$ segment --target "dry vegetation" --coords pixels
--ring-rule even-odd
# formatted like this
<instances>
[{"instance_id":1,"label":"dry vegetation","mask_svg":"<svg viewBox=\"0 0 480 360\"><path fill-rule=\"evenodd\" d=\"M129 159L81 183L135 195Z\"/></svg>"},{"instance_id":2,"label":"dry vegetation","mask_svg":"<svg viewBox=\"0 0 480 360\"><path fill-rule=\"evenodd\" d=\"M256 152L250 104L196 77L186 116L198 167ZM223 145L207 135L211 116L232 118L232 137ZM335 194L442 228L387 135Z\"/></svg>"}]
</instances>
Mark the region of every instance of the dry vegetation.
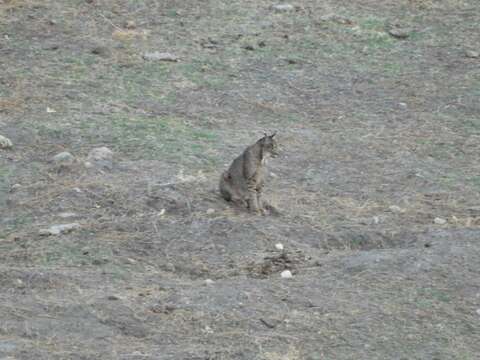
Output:
<instances>
[{"instance_id":1,"label":"dry vegetation","mask_svg":"<svg viewBox=\"0 0 480 360\"><path fill-rule=\"evenodd\" d=\"M477 359L480 352L480 244L480 161L480 59L465 53L480 50L480 5L477 1L299 0L292 11L276 11L272 1L177 1L129 0L58 1L0 0L0 134L12 139L13 149L0 149L0 358L11 359L433 359ZM254 217L223 202L215 191L219 174L242 149L267 131L278 130L282 156L269 162L271 175L265 195L284 212L281 217ZM115 152L113 169L86 168L84 162L91 148L107 146ZM81 228L58 236L40 236L38 230L69 222L78 222ZM70 151L77 161L65 168L50 160L61 151ZM156 52L174 54L179 61L145 60L143 54ZM390 29L403 30L404 39L390 35ZM293 279L281 279L280 272L291 269ZM285 252L276 250L275 243L283 243Z\"/></svg>"}]
</instances>

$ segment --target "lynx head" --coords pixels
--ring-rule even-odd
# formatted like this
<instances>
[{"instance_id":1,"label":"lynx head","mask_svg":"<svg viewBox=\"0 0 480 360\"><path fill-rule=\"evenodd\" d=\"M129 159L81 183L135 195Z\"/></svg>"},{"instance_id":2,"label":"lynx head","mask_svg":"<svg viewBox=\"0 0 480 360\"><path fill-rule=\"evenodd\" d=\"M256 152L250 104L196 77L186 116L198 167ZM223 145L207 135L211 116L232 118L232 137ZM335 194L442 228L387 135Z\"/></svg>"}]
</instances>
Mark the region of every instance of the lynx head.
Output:
<instances>
[{"instance_id":1,"label":"lynx head","mask_svg":"<svg viewBox=\"0 0 480 360\"><path fill-rule=\"evenodd\" d=\"M267 135L267 133L265 133L264 137L259 140L260 143L262 147L265 156L266 155L270 155L273 157L275 157L279 155L277 142L274 138L276 134L276 132L275 132L271 135Z\"/></svg>"}]
</instances>

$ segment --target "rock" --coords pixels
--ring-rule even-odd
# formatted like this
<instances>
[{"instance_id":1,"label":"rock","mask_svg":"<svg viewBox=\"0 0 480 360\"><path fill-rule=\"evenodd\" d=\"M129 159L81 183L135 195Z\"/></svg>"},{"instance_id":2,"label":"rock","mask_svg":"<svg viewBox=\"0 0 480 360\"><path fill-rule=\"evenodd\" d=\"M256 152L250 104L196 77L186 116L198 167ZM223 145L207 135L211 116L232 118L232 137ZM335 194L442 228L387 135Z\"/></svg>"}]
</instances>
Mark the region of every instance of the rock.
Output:
<instances>
[{"instance_id":1,"label":"rock","mask_svg":"<svg viewBox=\"0 0 480 360\"><path fill-rule=\"evenodd\" d=\"M476 310L476 312L480 317L480 308Z\"/></svg>"},{"instance_id":2,"label":"rock","mask_svg":"<svg viewBox=\"0 0 480 360\"><path fill-rule=\"evenodd\" d=\"M125 22L125 28L130 30L132 29L136 29L137 25L136 25L135 21L131 20L129 20Z\"/></svg>"},{"instance_id":3,"label":"rock","mask_svg":"<svg viewBox=\"0 0 480 360\"><path fill-rule=\"evenodd\" d=\"M15 184L13 184L10 189L10 192L14 192L22 188L22 185L17 183Z\"/></svg>"},{"instance_id":4,"label":"rock","mask_svg":"<svg viewBox=\"0 0 480 360\"><path fill-rule=\"evenodd\" d=\"M410 35L410 31L409 29L399 28L392 28L388 30L388 34L398 39L405 39L409 37Z\"/></svg>"},{"instance_id":5,"label":"rock","mask_svg":"<svg viewBox=\"0 0 480 360\"><path fill-rule=\"evenodd\" d=\"M439 217L437 217L434 219L434 223L438 225L443 225L447 223L447 220Z\"/></svg>"},{"instance_id":6,"label":"rock","mask_svg":"<svg viewBox=\"0 0 480 360\"><path fill-rule=\"evenodd\" d=\"M465 56L469 58L479 58L480 56L480 52L472 50L466 50L465 52Z\"/></svg>"},{"instance_id":7,"label":"rock","mask_svg":"<svg viewBox=\"0 0 480 360\"><path fill-rule=\"evenodd\" d=\"M61 152L53 157L52 160L57 166L61 166L66 167L70 166L75 162L75 158L71 153L67 152Z\"/></svg>"},{"instance_id":8,"label":"rock","mask_svg":"<svg viewBox=\"0 0 480 360\"><path fill-rule=\"evenodd\" d=\"M77 214L72 212L63 212L58 214L58 217L66 219L64 218L72 218L77 216Z\"/></svg>"},{"instance_id":9,"label":"rock","mask_svg":"<svg viewBox=\"0 0 480 360\"><path fill-rule=\"evenodd\" d=\"M405 212L405 209L403 209L396 205L391 205L393 206L389 206L389 210L394 213L401 213Z\"/></svg>"},{"instance_id":10,"label":"rock","mask_svg":"<svg viewBox=\"0 0 480 360\"><path fill-rule=\"evenodd\" d=\"M95 148L90 151L87 157L87 160L85 164L88 167L95 167L108 169L112 169L113 165L113 152L109 148L105 147L98 147L100 148Z\"/></svg>"},{"instance_id":11,"label":"rock","mask_svg":"<svg viewBox=\"0 0 480 360\"><path fill-rule=\"evenodd\" d=\"M100 56L105 57L109 55L109 50L107 47L99 45L92 48L90 52L95 55L96 55Z\"/></svg>"},{"instance_id":12,"label":"rock","mask_svg":"<svg viewBox=\"0 0 480 360\"><path fill-rule=\"evenodd\" d=\"M290 278L294 277L293 276L290 270L284 270L283 272L282 270L281 277L286 279Z\"/></svg>"},{"instance_id":13,"label":"rock","mask_svg":"<svg viewBox=\"0 0 480 360\"><path fill-rule=\"evenodd\" d=\"M213 214L215 211L216 210L212 208L208 208L210 209L207 209L206 213L209 215Z\"/></svg>"},{"instance_id":14,"label":"rock","mask_svg":"<svg viewBox=\"0 0 480 360\"><path fill-rule=\"evenodd\" d=\"M13 145L11 140L4 136L0 135L0 149L7 149L12 147Z\"/></svg>"},{"instance_id":15,"label":"rock","mask_svg":"<svg viewBox=\"0 0 480 360\"><path fill-rule=\"evenodd\" d=\"M115 301L120 299L120 298L114 295L109 295L107 298L107 300Z\"/></svg>"},{"instance_id":16,"label":"rock","mask_svg":"<svg viewBox=\"0 0 480 360\"><path fill-rule=\"evenodd\" d=\"M39 230L39 234L43 236L58 235L70 232L81 227L79 223L69 223L71 224L66 224L54 225L47 229L43 229Z\"/></svg>"},{"instance_id":17,"label":"rock","mask_svg":"<svg viewBox=\"0 0 480 360\"><path fill-rule=\"evenodd\" d=\"M277 243L276 245L275 243L275 248L278 250L282 251L284 248L283 244L279 243Z\"/></svg>"},{"instance_id":18,"label":"rock","mask_svg":"<svg viewBox=\"0 0 480 360\"><path fill-rule=\"evenodd\" d=\"M166 52L160 52L157 51L153 52L148 52L143 54L143 59L149 61L159 61L176 62L179 60L177 56L173 54Z\"/></svg>"},{"instance_id":19,"label":"rock","mask_svg":"<svg viewBox=\"0 0 480 360\"><path fill-rule=\"evenodd\" d=\"M289 12L295 10L295 8L293 5L289 4L276 4L271 6L272 9L277 12Z\"/></svg>"},{"instance_id":20,"label":"rock","mask_svg":"<svg viewBox=\"0 0 480 360\"><path fill-rule=\"evenodd\" d=\"M205 282L206 285L213 285L215 282L211 279L206 279Z\"/></svg>"}]
</instances>

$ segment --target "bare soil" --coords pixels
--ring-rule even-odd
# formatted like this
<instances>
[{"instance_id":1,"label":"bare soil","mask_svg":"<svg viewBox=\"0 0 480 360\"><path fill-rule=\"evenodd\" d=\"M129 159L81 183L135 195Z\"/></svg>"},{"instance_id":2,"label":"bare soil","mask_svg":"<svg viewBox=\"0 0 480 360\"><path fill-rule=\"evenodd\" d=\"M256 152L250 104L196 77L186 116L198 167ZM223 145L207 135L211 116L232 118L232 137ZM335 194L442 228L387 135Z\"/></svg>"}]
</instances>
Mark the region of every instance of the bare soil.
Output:
<instances>
[{"instance_id":1,"label":"bare soil","mask_svg":"<svg viewBox=\"0 0 480 360\"><path fill-rule=\"evenodd\" d=\"M0 134L13 140L13 148L0 150L0 359L263 359L267 360L320 359L478 359L480 352L480 58L473 57L480 49L480 3L475 0L298 0L290 10L275 10L273 1L33 0L3 0L0 4ZM270 161L266 197L282 211L281 216L254 216L221 200L216 189L219 175L236 155L267 131L277 130L282 155ZM111 170L84 166L91 148L107 146L115 153ZM52 225L78 222L81 228L56 236L40 236L38 231ZM76 156L75 164L62 168L51 158L64 150ZM147 60L144 53L171 53L178 61ZM289 280L279 276L286 269L294 274Z\"/></svg>"}]
</instances>

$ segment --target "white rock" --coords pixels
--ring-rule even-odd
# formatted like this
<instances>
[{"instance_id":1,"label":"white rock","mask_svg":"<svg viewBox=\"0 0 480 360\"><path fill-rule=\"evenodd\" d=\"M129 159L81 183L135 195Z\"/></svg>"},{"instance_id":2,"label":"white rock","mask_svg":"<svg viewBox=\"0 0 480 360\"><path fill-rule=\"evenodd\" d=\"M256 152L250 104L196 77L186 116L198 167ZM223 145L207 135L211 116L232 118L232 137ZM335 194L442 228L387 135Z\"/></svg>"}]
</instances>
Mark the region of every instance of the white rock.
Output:
<instances>
[{"instance_id":1,"label":"white rock","mask_svg":"<svg viewBox=\"0 0 480 360\"><path fill-rule=\"evenodd\" d=\"M276 245L275 243L275 247L277 250L281 250L280 251L284 249L284 248L283 244L279 243L277 243Z\"/></svg>"},{"instance_id":2,"label":"white rock","mask_svg":"<svg viewBox=\"0 0 480 360\"><path fill-rule=\"evenodd\" d=\"M293 276L290 270L285 270L281 273L281 277L284 278L292 278Z\"/></svg>"},{"instance_id":3,"label":"white rock","mask_svg":"<svg viewBox=\"0 0 480 360\"><path fill-rule=\"evenodd\" d=\"M60 166L70 166L74 163L75 159L75 158L71 153L67 152L61 152L53 157L52 160L54 163Z\"/></svg>"},{"instance_id":4,"label":"white rock","mask_svg":"<svg viewBox=\"0 0 480 360\"><path fill-rule=\"evenodd\" d=\"M76 217L77 215L76 213L70 212L63 212L58 214L58 216L61 218L69 218Z\"/></svg>"},{"instance_id":5,"label":"white rock","mask_svg":"<svg viewBox=\"0 0 480 360\"><path fill-rule=\"evenodd\" d=\"M205 282L206 285L213 285L215 282L211 279L206 279Z\"/></svg>"},{"instance_id":6,"label":"white rock","mask_svg":"<svg viewBox=\"0 0 480 360\"><path fill-rule=\"evenodd\" d=\"M390 207L389 205L389 210L395 213L403 213L405 210L400 207L396 205L391 205Z\"/></svg>"},{"instance_id":7,"label":"white rock","mask_svg":"<svg viewBox=\"0 0 480 360\"><path fill-rule=\"evenodd\" d=\"M167 52L163 52L155 51L153 52L148 52L143 54L143 58L144 60L153 61L160 61L177 62L179 58L175 55Z\"/></svg>"},{"instance_id":8,"label":"white rock","mask_svg":"<svg viewBox=\"0 0 480 360\"><path fill-rule=\"evenodd\" d=\"M476 312L479 316L480 315L480 308L476 310Z\"/></svg>"},{"instance_id":9,"label":"white rock","mask_svg":"<svg viewBox=\"0 0 480 360\"><path fill-rule=\"evenodd\" d=\"M295 8L293 5L289 4L275 4L277 5L272 5L272 9L276 11L277 12L287 12L295 10Z\"/></svg>"},{"instance_id":10,"label":"white rock","mask_svg":"<svg viewBox=\"0 0 480 360\"><path fill-rule=\"evenodd\" d=\"M208 208L210 209L207 209L206 213L209 215L213 214L215 211L216 210L212 208Z\"/></svg>"},{"instance_id":11,"label":"white rock","mask_svg":"<svg viewBox=\"0 0 480 360\"><path fill-rule=\"evenodd\" d=\"M379 224L380 222L380 218L377 216L373 216L373 224Z\"/></svg>"},{"instance_id":12,"label":"white rock","mask_svg":"<svg viewBox=\"0 0 480 360\"><path fill-rule=\"evenodd\" d=\"M434 219L434 223L438 225L443 225L447 223L447 220L439 217L437 217Z\"/></svg>"},{"instance_id":13,"label":"white rock","mask_svg":"<svg viewBox=\"0 0 480 360\"><path fill-rule=\"evenodd\" d=\"M89 163L90 167L95 166L97 167L111 169L113 166L113 152L109 148L105 147L98 147L100 148L95 148L90 151L87 157L87 160L85 164L88 167L87 163Z\"/></svg>"},{"instance_id":14,"label":"white rock","mask_svg":"<svg viewBox=\"0 0 480 360\"><path fill-rule=\"evenodd\" d=\"M39 234L43 236L58 235L62 234L63 233L67 233L79 228L80 228L80 224L78 223L69 223L71 224L66 224L54 225L47 229L43 229L39 230Z\"/></svg>"},{"instance_id":15,"label":"white rock","mask_svg":"<svg viewBox=\"0 0 480 360\"><path fill-rule=\"evenodd\" d=\"M467 50L466 49L465 54L468 58L478 58L480 57L480 53L476 51L472 50Z\"/></svg>"},{"instance_id":16,"label":"white rock","mask_svg":"<svg viewBox=\"0 0 480 360\"><path fill-rule=\"evenodd\" d=\"M22 188L22 185L17 183L15 184L13 184L10 189L11 192L14 192Z\"/></svg>"},{"instance_id":17,"label":"white rock","mask_svg":"<svg viewBox=\"0 0 480 360\"><path fill-rule=\"evenodd\" d=\"M47 114L48 113L56 113L56 110L52 108L48 107L46 109Z\"/></svg>"},{"instance_id":18,"label":"white rock","mask_svg":"<svg viewBox=\"0 0 480 360\"><path fill-rule=\"evenodd\" d=\"M11 148L13 145L11 140L4 136L0 135L0 149L4 149Z\"/></svg>"}]
</instances>

